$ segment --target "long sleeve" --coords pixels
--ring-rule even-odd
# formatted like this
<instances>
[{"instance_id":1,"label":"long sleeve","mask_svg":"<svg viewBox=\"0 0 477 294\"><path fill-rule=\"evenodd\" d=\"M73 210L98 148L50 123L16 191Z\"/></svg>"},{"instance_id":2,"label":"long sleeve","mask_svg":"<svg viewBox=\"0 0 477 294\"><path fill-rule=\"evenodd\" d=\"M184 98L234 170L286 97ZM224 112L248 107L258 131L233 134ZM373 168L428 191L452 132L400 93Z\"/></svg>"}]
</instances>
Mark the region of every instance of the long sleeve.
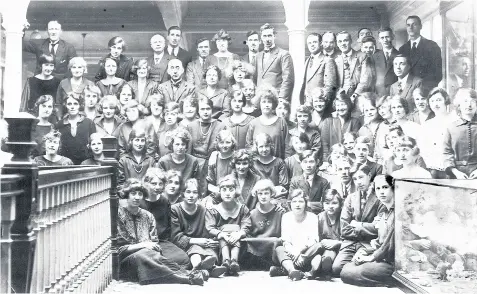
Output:
<instances>
[{"instance_id":1,"label":"long sleeve","mask_svg":"<svg viewBox=\"0 0 477 294\"><path fill-rule=\"evenodd\" d=\"M284 159L293 155L293 149L291 144L290 143L290 136L288 126L284 120L283 127L285 133L284 138L284 157L281 159Z\"/></svg>"},{"instance_id":2,"label":"long sleeve","mask_svg":"<svg viewBox=\"0 0 477 294\"><path fill-rule=\"evenodd\" d=\"M228 117L229 116L231 115L230 101L231 99L228 93L229 92L226 92L223 100L223 111L222 111L224 115Z\"/></svg>"},{"instance_id":3,"label":"long sleeve","mask_svg":"<svg viewBox=\"0 0 477 294\"><path fill-rule=\"evenodd\" d=\"M291 56L290 53L286 52L281 58L282 83L280 88L279 91L279 98L286 99L284 100L290 101L294 85L294 70L293 61Z\"/></svg>"},{"instance_id":4,"label":"long sleeve","mask_svg":"<svg viewBox=\"0 0 477 294\"><path fill-rule=\"evenodd\" d=\"M201 85L196 85L196 82L193 70L193 62L191 62L187 65L186 72L186 80L187 82L192 84L197 88Z\"/></svg>"},{"instance_id":5,"label":"long sleeve","mask_svg":"<svg viewBox=\"0 0 477 294\"><path fill-rule=\"evenodd\" d=\"M444 134L443 147L442 145L443 151L443 160L444 158L443 166L446 171L449 175L450 169L455 167L455 152L452 145L452 140L451 135L448 129L446 129Z\"/></svg>"},{"instance_id":6,"label":"long sleeve","mask_svg":"<svg viewBox=\"0 0 477 294\"><path fill-rule=\"evenodd\" d=\"M373 80L372 70L372 66L370 63L369 58L365 57L360 63L361 67L359 81L354 93L361 94L370 90Z\"/></svg>"},{"instance_id":7,"label":"long sleeve","mask_svg":"<svg viewBox=\"0 0 477 294\"><path fill-rule=\"evenodd\" d=\"M30 95L30 89L29 80L31 79L27 79L24 87L22 93L21 101L19 110L22 112L27 112L28 110L28 103Z\"/></svg>"},{"instance_id":8,"label":"long sleeve","mask_svg":"<svg viewBox=\"0 0 477 294\"><path fill-rule=\"evenodd\" d=\"M39 45L34 40L30 40L28 41L24 39L23 39L22 43L22 47L23 51L35 54L40 50ZM44 41L44 39L40 40L43 41Z\"/></svg>"},{"instance_id":9,"label":"long sleeve","mask_svg":"<svg viewBox=\"0 0 477 294\"><path fill-rule=\"evenodd\" d=\"M279 160L278 169L279 180L279 184L287 189L288 189L289 185L289 183L288 172L285 164L283 160Z\"/></svg>"},{"instance_id":10,"label":"long sleeve","mask_svg":"<svg viewBox=\"0 0 477 294\"><path fill-rule=\"evenodd\" d=\"M214 209L213 208L207 210L205 218L205 226L210 235L217 237L221 230L217 227L218 219L220 216L218 212Z\"/></svg>"},{"instance_id":11,"label":"long sleeve","mask_svg":"<svg viewBox=\"0 0 477 294\"><path fill-rule=\"evenodd\" d=\"M340 221L342 230L341 231L341 237L345 239L353 239L357 237L357 235L353 228L348 225L351 221L353 216L352 213L353 211L351 205L351 195L349 195L345 200L341 213Z\"/></svg>"},{"instance_id":12,"label":"long sleeve","mask_svg":"<svg viewBox=\"0 0 477 294\"><path fill-rule=\"evenodd\" d=\"M255 127L255 126L253 119L247 131L246 138L246 147L247 149L251 149L253 146L254 133Z\"/></svg>"},{"instance_id":13,"label":"long sleeve","mask_svg":"<svg viewBox=\"0 0 477 294\"><path fill-rule=\"evenodd\" d=\"M118 185L122 185L126 180L126 175L125 173L126 165L125 161L127 160L126 157L121 157L121 158L118 163Z\"/></svg>"},{"instance_id":14,"label":"long sleeve","mask_svg":"<svg viewBox=\"0 0 477 294\"><path fill-rule=\"evenodd\" d=\"M327 96L329 101L332 101L334 92L338 87L337 72L336 64L335 64L334 60L330 58L326 61L325 65L324 76L324 84L326 96Z\"/></svg>"},{"instance_id":15,"label":"long sleeve","mask_svg":"<svg viewBox=\"0 0 477 294\"><path fill-rule=\"evenodd\" d=\"M331 149L330 142L331 136L330 131L330 127L331 119L333 118L326 118L323 122L321 137L321 140L323 152L323 160L326 161L330 154L330 147Z\"/></svg>"},{"instance_id":16,"label":"long sleeve","mask_svg":"<svg viewBox=\"0 0 477 294\"><path fill-rule=\"evenodd\" d=\"M181 224L179 212L180 207L173 207L171 210L171 236L172 242L182 249L185 250L188 248L189 244L191 238L185 235L182 228L181 229Z\"/></svg>"},{"instance_id":17,"label":"long sleeve","mask_svg":"<svg viewBox=\"0 0 477 294\"><path fill-rule=\"evenodd\" d=\"M319 132L315 132L311 137L310 144L311 142L311 149L317 152L319 156L320 162L324 161L323 160L322 158L323 154L322 144L321 140L321 136Z\"/></svg>"},{"instance_id":18,"label":"long sleeve","mask_svg":"<svg viewBox=\"0 0 477 294\"><path fill-rule=\"evenodd\" d=\"M245 236L249 235L250 232L252 228L251 218L250 211L245 205L242 205L242 210L243 214L241 217L240 228L244 235Z\"/></svg>"}]
</instances>

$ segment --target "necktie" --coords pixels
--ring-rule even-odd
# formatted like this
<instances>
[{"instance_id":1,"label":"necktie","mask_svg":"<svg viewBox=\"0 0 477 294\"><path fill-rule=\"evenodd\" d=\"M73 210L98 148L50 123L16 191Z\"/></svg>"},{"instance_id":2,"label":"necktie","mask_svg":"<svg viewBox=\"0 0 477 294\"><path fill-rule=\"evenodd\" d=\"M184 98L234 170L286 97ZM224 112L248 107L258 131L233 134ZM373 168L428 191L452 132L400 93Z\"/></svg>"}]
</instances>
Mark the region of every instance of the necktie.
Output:
<instances>
[{"instance_id":1,"label":"necktie","mask_svg":"<svg viewBox=\"0 0 477 294\"><path fill-rule=\"evenodd\" d=\"M346 185L347 184L342 184L343 199L347 199L346 198L348 195L348 191Z\"/></svg>"},{"instance_id":2,"label":"necktie","mask_svg":"<svg viewBox=\"0 0 477 294\"><path fill-rule=\"evenodd\" d=\"M389 52L385 52L385 57L386 65L388 63L389 59L389 54L390 56Z\"/></svg>"},{"instance_id":3,"label":"necktie","mask_svg":"<svg viewBox=\"0 0 477 294\"><path fill-rule=\"evenodd\" d=\"M206 58L202 58L201 56L201 60L202 68L204 71L207 67L206 66Z\"/></svg>"},{"instance_id":4,"label":"necktie","mask_svg":"<svg viewBox=\"0 0 477 294\"><path fill-rule=\"evenodd\" d=\"M159 64L161 59L159 58L155 58L154 61L156 65Z\"/></svg>"},{"instance_id":5,"label":"necktie","mask_svg":"<svg viewBox=\"0 0 477 294\"><path fill-rule=\"evenodd\" d=\"M309 175L308 177L307 175L307 181L310 187L311 188L313 181L313 175Z\"/></svg>"},{"instance_id":6,"label":"necktie","mask_svg":"<svg viewBox=\"0 0 477 294\"><path fill-rule=\"evenodd\" d=\"M312 68L313 64L314 56L310 56L309 64L309 68Z\"/></svg>"},{"instance_id":7,"label":"necktie","mask_svg":"<svg viewBox=\"0 0 477 294\"><path fill-rule=\"evenodd\" d=\"M411 50L411 54L414 55L417 53L417 42L413 42L413 45Z\"/></svg>"},{"instance_id":8,"label":"necktie","mask_svg":"<svg viewBox=\"0 0 477 294\"><path fill-rule=\"evenodd\" d=\"M251 64L255 64L256 60L256 55L252 55L251 60Z\"/></svg>"},{"instance_id":9,"label":"necktie","mask_svg":"<svg viewBox=\"0 0 477 294\"><path fill-rule=\"evenodd\" d=\"M364 208L366 203L366 192L362 192L361 195L361 210L362 212Z\"/></svg>"},{"instance_id":10,"label":"necktie","mask_svg":"<svg viewBox=\"0 0 477 294\"><path fill-rule=\"evenodd\" d=\"M344 63L343 62L344 66L344 69L347 70L349 69L349 64L348 59L346 55L343 55L343 59Z\"/></svg>"},{"instance_id":11,"label":"necktie","mask_svg":"<svg viewBox=\"0 0 477 294\"><path fill-rule=\"evenodd\" d=\"M402 92L403 92L401 80L400 82L399 80L398 85L398 91L400 95Z\"/></svg>"},{"instance_id":12,"label":"necktie","mask_svg":"<svg viewBox=\"0 0 477 294\"><path fill-rule=\"evenodd\" d=\"M56 52L55 54L55 46L59 45L57 44L59 43L50 43L51 47L50 48L50 54L54 56L55 56Z\"/></svg>"}]
</instances>

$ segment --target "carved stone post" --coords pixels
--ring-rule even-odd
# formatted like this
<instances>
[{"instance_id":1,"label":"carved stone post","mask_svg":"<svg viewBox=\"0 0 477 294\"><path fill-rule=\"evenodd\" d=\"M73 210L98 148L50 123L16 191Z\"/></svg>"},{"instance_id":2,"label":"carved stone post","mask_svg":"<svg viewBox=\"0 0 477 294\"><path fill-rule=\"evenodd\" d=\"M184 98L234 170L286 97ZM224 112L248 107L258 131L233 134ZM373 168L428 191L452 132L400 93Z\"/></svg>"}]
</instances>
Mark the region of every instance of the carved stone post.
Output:
<instances>
[{"instance_id":1,"label":"carved stone post","mask_svg":"<svg viewBox=\"0 0 477 294\"><path fill-rule=\"evenodd\" d=\"M117 177L118 163L115 157L117 153L117 139L112 136L102 138L103 146L103 151L104 159L101 163L102 166L108 166L112 167L113 176L112 177L110 191L110 203L111 225L111 240L112 262L112 276L114 280L119 280L119 262L117 242L117 224L118 210L119 200L117 188Z\"/></svg>"},{"instance_id":2,"label":"carved stone post","mask_svg":"<svg viewBox=\"0 0 477 294\"><path fill-rule=\"evenodd\" d=\"M16 195L15 204L15 215L13 223L10 229L11 245L11 284L12 292L17 293L26 293L30 292L31 279L36 242L36 237L32 229L31 222L31 218L35 211L35 205L38 187L38 168L35 163L31 162L29 158L30 149L37 144L31 139L32 127L37 119L27 113L19 113L14 117L6 117L5 119L9 125L9 136L7 144L13 154L12 161L5 164L2 170L2 174L19 174L23 176L19 186L24 188L22 192Z\"/></svg>"}]
</instances>

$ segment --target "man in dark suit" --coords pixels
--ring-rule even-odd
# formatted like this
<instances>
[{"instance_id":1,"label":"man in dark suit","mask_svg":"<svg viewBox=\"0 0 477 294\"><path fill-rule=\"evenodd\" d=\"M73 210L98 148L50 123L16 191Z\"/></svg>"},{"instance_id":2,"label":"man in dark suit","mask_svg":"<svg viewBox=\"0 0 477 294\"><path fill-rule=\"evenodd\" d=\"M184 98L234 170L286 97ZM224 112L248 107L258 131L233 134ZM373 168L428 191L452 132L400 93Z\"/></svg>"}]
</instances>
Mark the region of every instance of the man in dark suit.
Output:
<instances>
[{"instance_id":1,"label":"man in dark suit","mask_svg":"<svg viewBox=\"0 0 477 294\"><path fill-rule=\"evenodd\" d=\"M150 45L153 51L153 55L148 57L147 61L150 68L149 73L151 79L159 84L164 82L168 80L169 78L167 71L168 64L170 60L175 59L175 57L170 55L164 51L165 47L165 43L166 39L163 35L158 33L152 36L150 40Z\"/></svg>"},{"instance_id":2,"label":"man in dark suit","mask_svg":"<svg viewBox=\"0 0 477 294\"><path fill-rule=\"evenodd\" d=\"M329 58L326 58L322 52L321 47L322 39L320 34L312 33L307 38L307 44L310 55L305 62L305 73L300 95L300 102L302 105L305 101L305 96L317 87L321 87L325 89L325 93L329 101L333 101L334 92L337 86L337 79L336 66L333 60Z\"/></svg>"},{"instance_id":3,"label":"man in dark suit","mask_svg":"<svg viewBox=\"0 0 477 294\"><path fill-rule=\"evenodd\" d=\"M39 57L43 54L53 55L54 59L54 68L53 75L61 80L68 74L68 65L70 60L77 55L74 46L61 39L60 38L62 31L61 25L57 20L53 20L48 23L48 32L49 38L46 39L23 41L23 51L29 52L35 54L37 59L37 63L35 74L41 73L41 67L38 62Z\"/></svg>"},{"instance_id":4,"label":"man in dark suit","mask_svg":"<svg viewBox=\"0 0 477 294\"><path fill-rule=\"evenodd\" d=\"M279 94L278 98L290 101L294 84L294 70L292 58L289 52L276 46L275 41L276 33L274 27L267 23L260 28L261 40L264 45L264 50L258 53L257 60L257 68L256 72L257 78L257 86L267 85L276 88Z\"/></svg>"},{"instance_id":5,"label":"man in dark suit","mask_svg":"<svg viewBox=\"0 0 477 294\"><path fill-rule=\"evenodd\" d=\"M189 63L186 70L186 79L188 83L193 84L198 91L204 84L204 79L203 75L205 70L211 65L218 65L218 60L214 55L210 55L210 40L207 38L199 38L196 43L199 56Z\"/></svg>"},{"instance_id":6,"label":"man in dark suit","mask_svg":"<svg viewBox=\"0 0 477 294\"><path fill-rule=\"evenodd\" d=\"M183 49L179 46L182 32L180 27L176 26L171 26L168 30L168 34L167 38L168 42L167 52L168 54L173 56L180 60L183 64L183 69L187 68L188 63L192 61L192 56L188 51Z\"/></svg>"},{"instance_id":7,"label":"man in dark suit","mask_svg":"<svg viewBox=\"0 0 477 294\"><path fill-rule=\"evenodd\" d=\"M332 32L327 32L323 33L322 40L322 47L324 56L333 60L340 54L339 50L336 47L336 35Z\"/></svg>"},{"instance_id":8,"label":"man in dark suit","mask_svg":"<svg viewBox=\"0 0 477 294\"><path fill-rule=\"evenodd\" d=\"M348 32L344 31L337 34L337 45L341 52L339 56L334 59L337 67L338 77L338 87L345 89L347 94L354 100L357 96L359 94L366 92L372 91L373 74L371 62L365 53L356 51L351 48L352 41L351 36Z\"/></svg>"},{"instance_id":9,"label":"man in dark suit","mask_svg":"<svg viewBox=\"0 0 477 294\"><path fill-rule=\"evenodd\" d=\"M442 62L441 49L434 41L426 39L419 34L422 28L421 19L417 16L413 15L408 17L406 21L406 27L410 40L400 47L399 52L404 55L409 57L411 70L411 74L422 79L424 85L428 88L436 87L442 78Z\"/></svg>"},{"instance_id":10,"label":"man in dark suit","mask_svg":"<svg viewBox=\"0 0 477 294\"><path fill-rule=\"evenodd\" d=\"M356 143L353 149L354 157L355 155L354 162L354 166L359 167L365 165L369 166L370 170L369 175L372 182L377 174L382 174L383 166L375 162L369 160L370 150L370 146L371 142L369 138L365 136L361 136L356 139Z\"/></svg>"},{"instance_id":11,"label":"man in dark suit","mask_svg":"<svg viewBox=\"0 0 477 294\"><path fill-rule=\"evenodd\" d=\"M394 72L393 67L393 61L398 52L393 46L392 41L394 40L394 36L393 32L391 28L384 28L379 30L378 35L379 41L383 47L382 51L375 52L372 56L372 60L375 70L375 91L380 97L385 95L389 95L389 88L393 83L397 81L397 77Z\"/></svg>"},{"instance_id":12,"label":"man in dark suit","mask_svg":"<svg viewBox=\"0 0 477 294\"><path fill-rule=\"evenodd\" d=\"M390 96L399 96L404 99L408 102L408 113L414 112L415 107L415 103L412 94L415 89L421 87L422 83L422 79L416 76L411 73L411 67L409 63L409 59L406 55L398 54L393 61L393 65L394 71L398 79L395 83L391 85L390 92Z\"/></svg>"},{"instance_id":13,"label":"man in dark suit","mask_svg":"<svg viewBox=\"0 0 477 294\"><path fill-rule=\"evenodd\" d=\"M184 69L180 60L176 59L171 59L168 64L168 73L171 79L163 83L158 86L158 92L164 96L165 103L174 102L181 103L187 96L192 95L195 91L195 87L191 84L187 82L183 79L184 73Z\"/></svg>"},{"instance_id":14,"label":"man in dark suit","mask_svg":"<svg viewBox=\"0 0 477 294\"><path fill-rule=\"evenodd\" d=\"M364 53L366 52L362 51L362 39L365 37L370 36L372 37L373 35L371 29L367 28L360 28L357 35L358 37L356 41L356 49L357 51L361 51Z\"/></svg>"},{"instance_id":15,"label":"man in dark suit","mask_svg":"<svg viewBox=\"0 0 477 294\"><path fill-rule=\"evenodd\" d=\"M247 38L246 45L247 45L249 49L247 53L245 55L241 56L241 60L242 60L252 65L254 70L253 79L253 80L256 85L257 79L255 72L256 74L257 57L259 50L260 43L259 32L253 30L246 33Z\"/></svg>"}]
</instances>

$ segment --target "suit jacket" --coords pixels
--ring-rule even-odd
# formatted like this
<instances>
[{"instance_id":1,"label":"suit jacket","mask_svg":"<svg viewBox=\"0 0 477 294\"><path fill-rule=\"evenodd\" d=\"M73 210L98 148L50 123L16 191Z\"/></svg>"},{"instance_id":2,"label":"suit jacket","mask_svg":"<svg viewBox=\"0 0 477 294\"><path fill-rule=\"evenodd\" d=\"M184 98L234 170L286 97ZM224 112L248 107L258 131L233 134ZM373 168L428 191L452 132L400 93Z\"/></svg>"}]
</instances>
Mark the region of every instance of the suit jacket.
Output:
<instances>
[{"instance_id":1,"label":"suit jacket","mask_svg":"<svg viewBox=\"0 0 477 294\"><path fill-rule=\"evenodd\" d=\"M372 65L370 60L365 53L360 52L353 50L349 61L350 73L350 84L347 90L347 94L351 96L355 93L362 94L360 93L368 92L373 90L373 74ZM344 66L343 55L341 54L335 58L338 76L338 87L343 88L345 80L344 77L345 73Z\"/></svg>"},{"instance_id":2,"label":"suit jacket","mask_svg":"<svg viewBox=\"0 0 477 294\"><path fill-rule=\"evenodd\" d=\"M134 62L133 58L129 57L126 56L121 54L118 60L117 61L117 70L115 76L130 82L131 78L131 72ZM104 67L105 59L107 58L111 58L110 54L108 54L108 55L100 59L99 63L98 63L100 67L98 72L95 77L94 81L95 83L107 77Z\"/></svg>"},{"instance_id":3,"label":"suit jacket","mask_svg":"<svg viewBox=\"0 0 477 294\"><path fill-rule=\"evenodd\" d=\"M149 74L149 78L154 81L160 84L165 82L170 79L170 78L167 72L168 64L170 60L175 59L177 59L175 57L170 55L166 52L164 52L164 54L160 62L156 65L154 61L154 55L148 57L147 60L148 64L150 67Z\"/></svg>"},{"instance_id":4,"label":"suit jacket","mask_svg":"<svg viewBox=\"0 0 477 294\"><path fill-rule=\"evenodd\" d=\"M136 99L140 104L146 105L146 103L149 97L158 91L158 89L157 89L159 85L158 83L150 79L147 79L146 82L145 88L142 94L142 97L138 97L138 80L136 79L134 80L128 82L128 83L134 91Z\"/></svg>"},{"instance_id":5,"label":"suit jacket","mask_svg":"<svg viewBox=\"0 0 477 294\"><path fill-rule=\"evenodd\" d=\"M205 80L203 77L203 69L199 59L201 58L199 57L198 57L188 64L186 71L186 81L191 84L193 84L196 88L198 90L203 86L205 86ZM206 68L211 65L218 65L218 61L217 59L214 55L210 55L206 57L205 64L205 68Z\"/></svg>"},{"instance_id":6,"label":"suit jacket","mask_svg":"<svg viewBox=\"0 0 477 294\"><path fill-rule=\"evenodd\" d=\"M344 241L343 242L341 248L342 249L357 242L368 242L377 237L378 232L373 223L372 223L382 206L373 191L370 193L362 210L361 209L361 192L357 190L357 191L351 194L345 199L341 213L341 236ZM362 224L356 228L349 226L349 225L353 219Z\"/></svg>"},{"instance_id":7,"label":"suit jacket","mask_svg":"<svg viewBox=\"0 0 477 294\"><path fill-rule=\"evenodd\" d=\"M394 72L393 67L393 61L395 57L399 52L394 48L393 48L390 56L388 61L386 62L385 56L384 52L380 50L376 52L372 55L371 59L373 63L375 71L375 88L376 92L380 97L385 95L389 95L389 88L393 83L397 81L397 77Z\"/></svg>"},{"instance_id":8,"label":"suit jacket","mask_svg":"<svg viewBox=\"0 0 477 294\"><path fill-rule=\"evenodd\" d=\"M255 61L253 64L250 59L249 52L247 52L247 53L241 56L240 55L240 60L247 63L252 65L253 67L253 73L251 77L255 84L257 84L257 77L256 73L257 67L257 61L258 53L257 51Z\"/></svg>"},{"instance_id":9,"label":"suit jacket","mask_svg":"<svg viewBox=\"0 0 477 294\"><path fill-rule=\"evenodd\" d=\"M302 189L309 198L309 204L312 212L316 214L320 213L323 209L323 205L322 201L324 196L326 192L330 187L329 182L325 179L315 174L313 178L312 184L311 188L304 175L296 176L291 179L290 191L297 189Z\"/></svg>"},{"instance_id":10,"label":"suit jacket","mask_svg":"<svg viewBox=\"0 0 477 294\"><path fill-rule=\"evenodd\" d=\"M409 109L409 113L413 112L415 108L415 105L414 100L412 96L412 91L413 93L414 89L419 88L422 84L422 79L412 75L413 74L409 73L406 83L406 85L401 85L402 89L402 93L399 93L399 86L398 88L399 81L397 81L393 84L391 85L390 90L390 95L392 96L397 95L407 100Z\"/></svg>"},{"instance_id":11,"label":"suit jacket","mask_svg":"<svg viewBox=\"0 0 477 294\"><path fill-rule=\"evenodd\" d=\"M409 57L411 61L411 73L415 76L421 78L425 86L431 88L436 87L442 79L442 61L441 50L437 43L431 40L429 40L421 36L421 39L417 48L417 52L415 56L411 56L411 41L409 41L400 47L399 52Z\"/></svg>"},{"instance_id":12,"label":"suit jacket","mask_svg":"<svg viewBox=\"0 0 477 294\"><path fill-rule=\"evenodd\" d=\"M374 179L377 175L382 174L383 174L383 167L382 165L372 161L368 160L363 164L370 167L370 171L369 173L371 177L371 181L374 181Z\"/></svg>"},{"instance_id":13,"label":"suit jacket","mask_svg":"<svg viewBox=\"0 0 477 294\"><path fill-rule=\"evenodd\" d=\"M174 102L181 103L183 99L189 95L193 94L195 91L195 87L187 82L183 80L182 80L178 89L174 93L171 80L168 80L158 86L158 93L163 95L165 99L165 103L167 104L169 102Z\"/></svg>"},{"instance_id":14,"label":"suit jacket","mask_svg":"<svg viewBox=\"0 0 477 294\"><path fill-rule=\"evenodd\" d=\"M54 60L54 68L53 75L61 80L68 74L68 63L72 58L77 56L74 46L70 44L63 40L59 40L58 43ZM37 64L35 74L41 73L41 67L38 63L39 57L43 54L50 54L49 45L49 39L42 39L38 40L28 40L30 41L23 40L23 51L29 52L35 54L37 59Z\"/></svg>"},{"instance_id":15,"label":"suit jacket","mask_svg":"<svg viewBox=\"0 0 477 294\"><path fill-rule=\"evenodd\" d=\"M277 89L280 98L290 101L294 84L294 70L292 58L289 52L275 46L270 52L269 60L264 61L264 51L259 52L257 56L257 69L256 73L257 77L257 87L266 84Z\"/></svg>"},{"instance_id":16,"label":"suit jacket","mask_svg":"<svg viewBox=\"0 0 477 294\"><path fill-rule=\"evenodd\" d=\"M330 58L326 58L322 52L319 52L312 62L316 65L312 68L309 68L310 61L310 57L307 58L305 62L305 72L302 86L300 94L300 102L302 105L305 101L305 94L313 89L317 87L324 87L329 101L333 101L334 92L338 85L337 78L337 74L336 65L334 61Z\"/></svg>"}]
</instances>

